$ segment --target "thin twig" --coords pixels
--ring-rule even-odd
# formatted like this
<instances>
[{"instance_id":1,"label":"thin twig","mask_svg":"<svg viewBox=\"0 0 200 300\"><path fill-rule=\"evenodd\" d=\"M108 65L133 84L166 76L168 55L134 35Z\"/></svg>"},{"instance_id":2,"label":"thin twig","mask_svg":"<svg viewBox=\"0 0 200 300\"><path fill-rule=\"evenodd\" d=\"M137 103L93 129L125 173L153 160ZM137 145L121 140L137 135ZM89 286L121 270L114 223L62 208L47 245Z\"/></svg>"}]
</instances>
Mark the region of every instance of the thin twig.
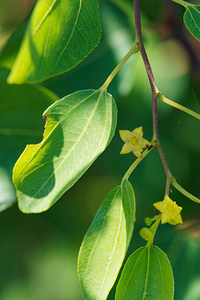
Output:
<instances>
[{"instance_id":1,"label":"thin twig","mask_svg":"<svg viewBox=\"0 0 200 300\"><path fill-rule=\"evenodd\" d=\"M159 139L158 128L158 124L157 103L157 94L159 91L156 85L152 70L150 65L144 45L142 37L141 27L140 10L139 0L133 0L134 2L135 14L135 20L136 38L137 38L139 42L140 50L144 63L146 69L150 84L152 92L152 96L153 116L153 140L155 140L165 171L167 178L165 194L169 194L170 186L170 177L171 175L169 167L163 150Z\"/></svg>"},{"instance_id":2,"label":"thin twig","mask_svg":"<svg viewBox=\"0 0 200 300\"><path fill-rule=\"evenodd\" d=\"M101 88L102 89L107 89L109 85L114 78L122 67L127 61L131 56L139 51L139 46L137 41L135 41L132 47L128 52L122 59L119 63L114 69L104 83Z\"/></svg>"}]
</instances>

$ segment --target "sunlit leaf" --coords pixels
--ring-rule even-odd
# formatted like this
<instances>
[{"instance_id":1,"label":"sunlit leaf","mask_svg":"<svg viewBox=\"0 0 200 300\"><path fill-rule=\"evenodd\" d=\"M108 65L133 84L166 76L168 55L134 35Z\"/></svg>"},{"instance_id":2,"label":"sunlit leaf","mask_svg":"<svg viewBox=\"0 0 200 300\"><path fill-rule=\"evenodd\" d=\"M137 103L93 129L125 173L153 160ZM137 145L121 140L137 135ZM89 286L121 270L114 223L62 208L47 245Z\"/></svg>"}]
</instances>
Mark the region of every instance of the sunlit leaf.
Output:
<instances>
[{"instance_id":1,"label":"sunlit leaf","mask_svg":"<svg viewBox=\"0 0 200 300\"><path fill-rule=\"evenodd\" d=\"M193 36L199 41L200 41L200 5L193 5L189 4L191 5L187 5L185 14L184 15L184 22L186 26Z\"/></svg>"},{"instance_id":2,"label":"sunlit leaf","mask_svg":"<svg viewBox=\"0 0 200 300\"><path fill-rule=\"evenodd\" d=\"M155 246L151 245L140 248L133 253L129 258L126 263L117 287L116 296L116 300L143 300L147 299L150 300L172 300L174 297L174 284L173 275L169 260L164 252L159 248Z\"/></svg>"},{"instance_id":3,"label":"sunlit leaf","mask_svg":"<svg viewBox=\"0 0 200 300\"><path fill-rule=\"evenodd\" d=\"M48 88L52 89L57 94L63 96L70 93L72 91L86 89L92 87L96 89L103 84L105 80L123 57L125 56L132 46L134 42L134 35L128 24L126 16L117 8L107 1L99 1L102 29L102 38L99 45L81 64L71 71L54 78L51 78L43 83ZM136 78L137 77L134 68L136 67L137 55L130 58L128 63L124 65L111 83L109 90L112 95L122 95L124 96L130 93ZM128 8L130 13L130 6L133 10L133 5L129 3ZM94 70L98 70L98 75L94 74ZM133 18L131 18L132 22Z\"/></svg>"},{"instance_id":4,"label":"sunlit leaf","mask_svg":"<svg viewBox=\"0 0 200 300\"><path fill-rule=\"evenodd\" d=\"M121 183L123 184L117 187L108 194L99 209L92 223L85 236L80 249L78 266L79 276L85 299L103 300L107 298L107 296L115 281L125 256L129 244L133 229L135 218L135 200L133 191L130 183L126 180Z\"/></svg>"},{"instance_id":5,"label":"sunlit leaf","mask_svg":"<svg viewBox=\"0 0 200 300\"><path fill-rule=\"evenodd\" d=\"M12 170L16 161L23 150L27 143L34 142L39 142L41 139L43 128L43 121L41 117L43 110L57 99L57 96L50 92L45 88L25 85L17 86L14 85L10 86L0 79L0 139L1 143L0 152L0 211L4 210L12 204L16 199L15 191L12 182Z\"/></svg>"},{"instance_id":6,"label":"sunlit leaf","mask_svg":"<svg viewBox=\"0 0 200 300\"><path fill-rule=\"evenodd\" d=\"M13 180L16 187L21 210L25 212L40 212L46 210L58 200L66 190L70 188L82 175L94 161L103 151L110 141L114 133L116 125L116 117L117 111L115 103L111 95L102 90L86 90L73 93L56 102L45 111L46 123L44 137L41 143L34 145L28 145L16 164L14 170Z\"/></svg>"},{"instance_id":7,"label":"sunlit leaf","mask_svg":"<svg viewBox=\"0 0 200 300\"><path fill-rule=\"evenodd\" d=\"M38 0L29 23L21 48L15 63L8 80L9 83L38 82L48 78L65 72L73 68L85 58L94 48L99 43L101 32L98 7L98 0Z\"/></svg>"}]
</instances>

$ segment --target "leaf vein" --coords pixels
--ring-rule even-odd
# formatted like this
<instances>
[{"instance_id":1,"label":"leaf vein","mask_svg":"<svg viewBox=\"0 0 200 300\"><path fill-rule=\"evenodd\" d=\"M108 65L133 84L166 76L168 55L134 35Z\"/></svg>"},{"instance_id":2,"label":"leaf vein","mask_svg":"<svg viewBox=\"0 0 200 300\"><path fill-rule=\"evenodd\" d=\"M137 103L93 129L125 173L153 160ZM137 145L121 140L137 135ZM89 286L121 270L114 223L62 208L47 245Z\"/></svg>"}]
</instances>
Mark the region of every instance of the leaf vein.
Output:
<instances>
[{"instance_id":1,"label":"leaf vein","mask_svg":"<svg viewBox=\"0 0 200 300\"><path fill-rule=\"evenodd\" d=\"M88 127L90 122L92 119L95 113L97 106L98 108L99 100L100 102L102 92L100 92L100 94L98 98L97 102L93 111L85 127L81 133L79 137L75 143L69 151L63 160L58 166L51 174L46 180L43 184L33 196L33 198L37 196L39 193L49 181L57 170L62 166L70 154L75 148L77 146L81 139Z\"/></svg>"},{"instance_id":2,"label":"leaf vein","mask_svg":"<svg viewBox=\"0 0 200 300\"><path fill-rule=\"evenodd\" d=\"M133 273L136 267L137 263L138 263L140 258L141 258L141 256L146 249L145 246L144 248L136 260L134 266L128 279L126 285L124 289L123 299L125 299L125 297L124 297L127 290L127 288Z\"/></svg>"},{"instance_id":3,"label":"leaf vein","mask_svg":"<svg viewBox=\"0 0 200 300\"><path fill-rule=\"evenodd\" d=\"M38 148L35 154L30 159L22 169L19 175L21 178L21 174L22 174L24 170L31 161L35 158L38 153L48 140L51 136L53 132L57 127L63 120L66 116L66 114L63 114L63 118L60 119L52 129L42 142L39 143L40 146ZM68 114L72 112L73 110L80 106L80 105L86 101L96 93L96 91L95 91L87 97L82 100L84 101L82 101L76 105L71 108L73 109L71 109L66 113ZM52 105L55 105L57 103L58 103L58 102L59 101L55 102L56 103ZM33 145L28 145L28 147L30 147ZM47 122L48 120L48 115L47 117Z\"/></svg>"},{"instance_id":4,"label":"leaf vein","mask_svg":"<svg viewBox=\"0 0 200 300\"><path fill-rule=\"evenodd\" d=\"M143 296L142 300L144 300L146 296L147 291L147 287L148 279L149 271L150 257L150 247L148 246L147 245L148 249L148 254L147 258L148 256L147 264L147 268L145 281L145 285L144 289Z\"/></svg>"},{"instance_id":5,"label":"leaf vein","mask_svg":"<svg viewBox=\"0 0 200 300\"><path fill-rule=\"evenodd\" d=\"M60 60L68 46L73 36L75 29L77 25L80 14L80 13L82 6L82 0L80 0L80 4L77 14L75 22L72 30L68 40L66 44L60 54L56 62L55 61L54 69L56 68Z\"/></svg>"},{"instance_id":6,"label":"leaf vein","mask_svg":"<svg viewBox=\"0 0 200 300\"><path fill-rule=\"evenodd\" d=\"M157 258L160 270L161 282L162 295L162 299L164 296L164 283L162 270L160 260L158 255L157 254L156 249L155 251L154 247L152 247L153 251L154 251L155 255Z\"/></svg>"},{"instance_id":7,"label":"leaf vein","mask_svg":"<svg viewBox=\"0 0 200 300\"><path fill-rule=\"evenodd\" d=\"M100 294L103 285L106 279L107 273L108 275L109 268L111 264L111 260L114 254L115 249L117 245L117 242L119 235L122 224L123 207L122 203L121 202L120 218L120 219L117 232L115 240L112 251L109 262L107 266L105 274L102 282L100 287L99 288L99 292Z\"/></svg>"},{"instance_id":8,"label":"leaf vein","mask_svg":"<svg viewBox=\"0 0 200 300\"><path fill-rule=\"evenodd\" d=\"M84 278L87 273L89 265L89 263L95 250L97 243L100 237L100 234L99 234L96 239L93 247L88 258L87 263L84 274L85 274L84 276ZM99 233L100 233L102 229L107 217L108 217L110 211L108 208L108 210L101 225L101 227L99 231ZM119 193L119 190L117 190L114 196L112 202L111 200L110 206L111 206L113 202L114 202L116 198L118 193Z\"/></svg>"}]
</instances>

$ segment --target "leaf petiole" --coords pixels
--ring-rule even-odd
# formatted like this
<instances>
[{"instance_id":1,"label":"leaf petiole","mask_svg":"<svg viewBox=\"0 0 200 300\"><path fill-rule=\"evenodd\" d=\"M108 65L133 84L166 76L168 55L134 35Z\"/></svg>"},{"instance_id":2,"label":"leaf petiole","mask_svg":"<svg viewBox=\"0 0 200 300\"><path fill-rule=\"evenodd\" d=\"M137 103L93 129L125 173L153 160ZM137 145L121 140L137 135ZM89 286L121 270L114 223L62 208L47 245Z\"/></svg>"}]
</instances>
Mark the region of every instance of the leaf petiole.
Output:
<instances>
[{"instance_id":1,"label":"leaf petiole","mask_svg":"<svg viewBox=\"0 0 200 300\"><path fill-rule=\"evenodd\" d=\"M199 120L200 120L200 114L197 113L192 110L185 107L184 106L177 103L167 98L162 94L160 92L158 93L157 94L158 99L167 104L184 112L194 117Z\"/></svg>"},{"instance_id":2,"label":"leaf petiole","mask_svg":"<svg viewBox=\"0 0 200 300\"><path fill-rule=\"evenodd\" d=\"M153 242L156 232L161 220L161 214L160 214L156 216L156 220L152 226L151 225L150 229L152 233L152 239L147 242L147 246L151 246L149 245L153 244Z\"/></svg>"},{"instance_id":3,"label":"leaf petiole","mask_svg":"<svg viewBox=\"0 0 200 300\"><path fill-rule=\"evenodd\" d=\"M143 159L149 154L151 150L155 148L155 142L150 142L152 143L152 147L149 147L149 149L146 149L143 153L142 157L138 157L129 168L125 174L122 180L122 181L126 179L128 180L130 176L134 170Z\"/></svg>"},{"instance_id":4,"label":"leaf petiole","mask_svg":"<svg viewBox=\"0 0 200 300\"><path fill-rule=\"evenodd\" d=\"M175 178L173 177L171 177L171 184L181 193L188 198L194 202L199 203L200 205L200 199L190 193L178 184Z\"/></svg>"},{"instance_id":5,"label":"leaf petiole","mask_svg":"<svg viewBox=\"0 0 200 300\"><path fill-rule=\"evenodd\" d=\"M139 44L137 40L136 40L133 46L132 47L119 63L114 69L104 83L101 87L100 89L107 90L107 89L111 82L117 74L122 67L127 61L131 56L139 51Z\"/></svg>"}]
</instances>

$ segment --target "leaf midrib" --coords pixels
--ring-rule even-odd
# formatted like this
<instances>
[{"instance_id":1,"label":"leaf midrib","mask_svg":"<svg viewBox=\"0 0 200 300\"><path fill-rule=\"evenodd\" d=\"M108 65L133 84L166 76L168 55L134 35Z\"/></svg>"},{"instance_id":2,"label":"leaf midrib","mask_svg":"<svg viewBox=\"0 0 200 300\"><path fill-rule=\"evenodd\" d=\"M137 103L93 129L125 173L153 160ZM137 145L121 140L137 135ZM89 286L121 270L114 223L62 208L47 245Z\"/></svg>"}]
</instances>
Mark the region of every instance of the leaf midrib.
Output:
<instances>
[{"instance_id":1,"label":"leaf midrib","mask_svg":"<svg viewBox=\"0 0 200 300\"><path fill-rule=\"evenodd\" d=\"M80 141L85 132L89 125L95 113L96 109L98 106L99 102L101 98L101 96L104 91L103 90L101 91L96 104L94 109L84 129L81 133L79 137L76 142L68 152L64 159L62 161L58 166L51 174L43 184L38 190L32 197L33 198L35 198L43 188L58 169L62 166L70 154L78 144Z\"/></svg>"},{"instance_id":2,"label":"leaf midrib","mask_svg":"<svg viewBox=\"0 0 200 300\"><path fill-rule=\"evenodd\" d=\"M42 167L43 167L48 164L52 162L52 160L51 160L44 162L45 163L39 165L32 169L31 170L30 172L26 173L26 176L25 177L29 176L31 174ZM108 116L107 118L108 112L108 110L106 110L106 122L102 136L102 137L99 144L98 149L97 147L96 152L97 154L101 145L101 143L105 135L108 121ZM63 158L64 160L65 158L65 156L59 156L57 159L58 161ZM73 107L73 109L69 111L69 113L74 109ZM53 130L57 127L55 126L54 126ZM59 114L55 113L53 114L57 115ZM106 102L107 104L107 100L106 98ZM50 135L52 132L51 130ZM93 95L92 93L91 96ZM76 108L78 105L75 107ZM53 115L52 113L51 115ZM65 116L66 118L66 115ZM62 119L63 121L63 118ZM49 138L49 135L48 136ZM55 162L55 159L54 160Z\"/></svg>"},{"instance_id":3,"label":"leaf midrib","mask_svg":"<svg viewBox=\"0 0 200 300\"><path fill-rule=\"evenodd\" d=\"M86 276L89 266L89 264L95 250L100 237L100 234L99 234L96 239L89 256L87 262L84 272L84 278L88 277ZM112 204L113 203L120 192L120 188L118 187L115 194L114 193L113 198L110 204L106 214L100 228L99 233L103 230L102 229L107 217L108 217ZM103 282L100 287L99 290L103 284L105 280L105 279L109 266L111 262L111 259L110 262L108 265L108 266ZM121 225L122 207L121 205L120 216L120 221L119 225L120 225ZM117 231L118 233L119 231L120 226L119 226ZM115 242L116 244L116 239Z\"/></svg>"},{"instance_id":4,"label":"leaf midrib","mask_svg":"<svg viewBox=\"0 0 200 300\"><path fill-rule=\"evenodd\" d=\"M58 0L54 0L52 4L50 6L48 10L39 23L36 28L33 28L33 36L35 36L40 28L44 22L45 20L51 12L57 1ZM37 9L37 7L34 8ZM34 12L33 15L34 17Z\"/></svg>"},{"instance_id":5,"label":"leaf midrib","mask_svg":"<svg viewBox=\"0 0 200 300\"><path fill-rule=\"evenodd\" d=\"M144 300L146 298L147 290L148 279L149 275L150 261L150 253L151 249L149 248L152 246L146 246L147 248L147 266L146 273L145 284L142 300Z\"/></svg>"},{"instance_id":6,"label":"leaf midrib","mask_svg":"<svg viewBox=\"0 0 200 300\"><path fill-rule=\"evenodd\" d=\"M135 262L134 265L134 266L128 278L126 285L124 289L123 300L126 298L124 297L129 283L133 273L136 267L136 264L137 266L139 260L146 249L146 247L142 248L144 249L139 249L137 250L142 250Z\"/></svg>"},{"instance_id":7,"label":"leaf midrib","mask_svg":"<svg viewBox=\"0 0 200 300\"><path fill-rule=\"evenodd\" d=\"M122 200L121 202L120 217L118 228L116 236L113 247L109 262L107 266L107 268L102 282L100 287L99 288L100 292L99 290L99 294L100 294L102 287L103 286L111 264L112 258L114 254L115 249L117 244L118 237L120 232L120 230L122 226L122 221L123 209ZM122 198L122 195L121 196Z\"/></svg>"},{"instance_id":8,"label":"leaf midrib","mask_svg":"<svg viewBox=\"0 0 200 300\"><path fill-rule=\"evenodd\" d=\"M62 57L70 42L73 36L75 29L77 25L80 14L80 13L82 6L82 0L80 0L80 3L76 18L73 28L71 31L71 35L70 35L68 40L66 44L63 48L63 49L58 58L56 62L55 63L54 68L55 70L57 66Z\"/></svg>"},{"instance_id":9,"label":"leaf midrib","mask_svg":"<svg viewBox=\"0 0 200 300\"><path fill-rule=\"evenodd\" d=\"M187 9L188 12L191 17L191 18L194 23L194 24L198 31L200 31L199 28L200 30L200 25L199 27L195 20L195 18L194 18L190 9ZM197 11L198 13L200 12L193 7L193 9Z\"/></svg>"},{"instance_id":10,"label":"leaf midrib","mask_svg":"<svg viewBox=\"0 0 200 300\"><path fill-rule=\"evenodd\" d=\"M66 119L66 115L64 115L56 124L49 133L38 145L40 145L35 153L26 164L22 169L19 175L20 178L21 176L21 175L26 168L33 160L41 149L49 139L54 131L57 127L62 122L65 117ZM73 107L67 114L71 113L72 111L87 100L97 92L99 91L95 91L78 104ZM48 115L47 116L46 125L44 126L48 126ZM58 100L58 101L51 105L55 106L57 102L62 100ZM26 149L28 149L28 147L32 147L32 145L28 145ZM46 127L43 135L44 137L45 135ZM34 144L35 147L38 144ZM29 171L28 175L30 173ZM48 113L48 109L47 112ZM34 170L33 168L32 170ZM44 115L45 117L45 114Z\"/></svg>"},{"instance_id":11,"label":"leaf midrib","mask_svg":"<svg viewBox=\"0 0 200 300\"><path fill-rule=\"evenodd\" d=\"M152 247L152 251L153 250L158 261L159 266L160 270L161 281L162 299L164 295L164 286L163 275L162 271L161 264L159 256L156 251L156 248L154 247Z\"/></svg>"}]
</instances>

